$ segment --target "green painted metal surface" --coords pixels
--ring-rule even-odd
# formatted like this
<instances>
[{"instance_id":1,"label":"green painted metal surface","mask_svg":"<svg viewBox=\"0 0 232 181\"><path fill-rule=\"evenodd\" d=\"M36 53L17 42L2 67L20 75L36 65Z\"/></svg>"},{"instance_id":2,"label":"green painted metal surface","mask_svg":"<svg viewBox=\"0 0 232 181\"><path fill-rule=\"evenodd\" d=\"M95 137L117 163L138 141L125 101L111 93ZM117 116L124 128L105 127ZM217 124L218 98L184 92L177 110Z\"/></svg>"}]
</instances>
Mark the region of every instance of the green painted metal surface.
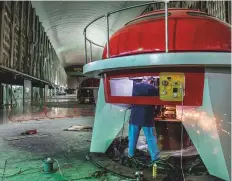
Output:
<instances>
[{"instance_id":1,"label":"green painted metal surface","mask_svg":"<svg viewBox=\"0 0 232 181\"><path fill-rule=\"evenodd\" d=\"M204 92L203 99L203 105L199 107L184 107L184 114L188 117L183 118L183 123L206 166L211 174L228 181L230 180L231 160L230 152L231 140L231 115L230 111L231 107L230 101L231 95L231 89L227 88L231 84L230 80L231 72L220 72L222 68L226 69L230 69L231 65L231 53L197 52L193 53L174 53L152 54L137 55L113 58L105 60L95 61L84 66L84 75L92 77L97 76L102 73L111 71L122 70L126 68L132 69L137 68L143 68L160 66L164 67L184 65L191 66L201 65L207 67L206 71L210 68L214 67L214 72L206 72ZM103 80L101 80L99 92L92 140L91 147L91 152L105 152L112 141L117 135L122 127L125 107L117 105L107 104L105 101L104 95ZM181 108L177 107L180 117ZM222 120L225 122L218 122Z\"/></svg>"},{"instance_id":2,"label":"green painted metal surface","mask_svg":"<svg viewBox=\"0 0 232 181\"><path fill-rule=\"evenodd\" d=\"M231 69L229 68L216 68L210 67L212 68L206 68L206 74L208 78L208 82L210 94L210 98L213 112L215 116L216 120L215 121L217 128L220 141L225 160L226 162L228 173L231 173L231 100L231 87ZM230 179L231 179L231 175L229 174L230 175Z\"/></svg>"},{"instance_id":3,"label":"green painted metal surface","mask_svg":"<svg viewBox=\"0 0 232 181\"><path fill-rule=\"evenodd\" d=\"M213 109L213 105L211 101L210 94L210 88L215 89L216 87L209 87L209 75L206 73L205 81L204 86L203 105L199 107L183 107L184 112L183 117L183 123L186 129L198 152L205 164L210 174L214 175L227 181L230 181L229 171L228 171L226 162L229 158L224 156L223 149L229 149L230 145L223 147L221 143L220 138L221 130L218 129L218 124L217 115L214 114ZM179 119L181 117L182 107L178 106L177 111ZM220 95L217 102L220 103ZM216 85L218 84L213 84ZM216 96L218 95L213 95Z\"/></svg>"},{"instance_id":4,"label":"green painted metal surface","mask_svg":"<svg viewBox=\"0 0 232 181\"><path fill-rule=\"evenodd\" d=\"M125 111L127 107L126 106L109 104L105 102L104 93L104 89L103 80L101 77L100 84L100 85L98 93L98 98L96 108L95 118L91 144L90 152L97 152L104 153L118 134L123 126L124 118ZM128 119L130 114L130 111L126 111L126 119L125 124Z\"/></svg>"},{"instance_id":5,"label":"green painted metal surface","mask_svg":"<svg viewBox=\"0 0 232 181\"><path fill-rule=\"evenodd\" d=\"M230 178L226 162L226 158L223 153L223 149L229 149L225 147L222 147L217 127L217 123L218 124L214 118L214 113L212 107L209 91L208 80L207 76L205 80L204 94L203 105L200 107L194 107L190 108L185 106L185 109L186 114L200 113L204 112L208 114L205 120L201 118L197 119L185 118L183 119L183 123L196 148L210 173L211 174L229 181ZM100 86L98 94L98 99L95 119L91 145L90 152L99 152L104 153L117 135L120 131L123 125L124 115L126 107L125 106L109 104L105 102L104 93L103 81L101 78ZM126 115L126 121L128 119L130 112L128 111ZM181 111L181 107L177 108L179 115Z\"/></svg>"},{"instance_id":6,"label":"green painted metal surface","mask_svg":"<svg viewBox=\"0 0 232 181\"><path fill-rule=\"evenodd\" d=\"M200 52L202 53L171 53L153 54L149 54L135 55L122 57L112 58L104 60L95 61L85 65L83 73L87 76L93 76L106 71L118 70L121 69L139 67L144 68L142 67L161 66L170 66L187 65L191 66L192 65L197 66L195 65L227 66L231 66L231 54L229 53L218 53L208 52L204 53Z\"/></svg>"}]
</instances>

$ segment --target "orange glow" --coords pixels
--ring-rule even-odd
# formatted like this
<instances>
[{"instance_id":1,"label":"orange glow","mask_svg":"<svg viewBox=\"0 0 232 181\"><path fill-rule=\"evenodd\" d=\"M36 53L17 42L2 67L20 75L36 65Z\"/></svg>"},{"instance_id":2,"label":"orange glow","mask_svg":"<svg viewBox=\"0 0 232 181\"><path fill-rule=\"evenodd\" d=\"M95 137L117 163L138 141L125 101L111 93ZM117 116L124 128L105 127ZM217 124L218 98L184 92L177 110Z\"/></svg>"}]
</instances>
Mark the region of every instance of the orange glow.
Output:
<instances>
[{"instance_id":1,"label":"orange glow","mask_svg":"<svg viewBox=\"0 0 232 181\"><path fill-rule=\"evenodd\" d=\"M221 131L229 135L230 137L230 132L226 131L227 130L222 129L222 124L223 120L220 120L220 124L218 119L218 122L215 116L212 117L204 111L198 111L197 108L190 108L184 107L182 119L183 122L189 123L192 128L196 128L196 130L195 130L197 134L201 134L202 130L204 132L208 132L214 140L215 139L219 139L218 136L219 132ZM177 107L177 118L181 120L181 117L182 111L181 107Z\"/></svg>"}]
</instances>

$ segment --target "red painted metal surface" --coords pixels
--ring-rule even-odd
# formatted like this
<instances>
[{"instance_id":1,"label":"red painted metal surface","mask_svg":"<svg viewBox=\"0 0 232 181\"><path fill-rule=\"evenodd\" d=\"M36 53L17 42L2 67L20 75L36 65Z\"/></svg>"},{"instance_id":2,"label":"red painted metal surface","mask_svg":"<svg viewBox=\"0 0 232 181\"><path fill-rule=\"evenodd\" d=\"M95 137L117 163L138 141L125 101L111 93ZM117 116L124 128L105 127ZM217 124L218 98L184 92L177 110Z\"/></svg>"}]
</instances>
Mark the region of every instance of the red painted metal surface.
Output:
<instances>
[{"instance_id":1,"label":"red painted metal surface","mask_svg":"<svg viewBox=\"0 0 232 181\"><path fill-rule=\"evenodd\" d=\"M168 101L163 101L158 97L143 97L141 96L137 97L117 96L113 96L111 95L110 86L110 79L114 78L125 77L129 77L154 76L158 76L160 72L183 72L185 75L185 94L183 104L186 106L200 106L202 105L204 85L204 67L196 67L192 68L184 67L186 68L181 67L177 68L170 67L168 70L160 67L161 68L140 69L136 69L136 73L130 70L128 70L113 72L107 74L104 80L105 100L107 103L122 104L132 104L155 105L182 105L182 102Z\"/></svg>"},{"instance_id":2,"label":"red painted metal surface","mask_svg":"<svg viewBox=\"0 0 232 181\"><path fill-rule=\"evenodd\" d=\"M170 52L208 51L225 52L231 52L231 26L202 12L188 9L169 9L168 26L168 37L169 35L168 47ZM116 57L135 54L148 53L161 53L165 51L165 31L164 10L159 10L139 17L131 21L113 35L110 40L110 57ZM103 59L106 59L106 46L103 52Z\"/></svg>"}]
</instances>

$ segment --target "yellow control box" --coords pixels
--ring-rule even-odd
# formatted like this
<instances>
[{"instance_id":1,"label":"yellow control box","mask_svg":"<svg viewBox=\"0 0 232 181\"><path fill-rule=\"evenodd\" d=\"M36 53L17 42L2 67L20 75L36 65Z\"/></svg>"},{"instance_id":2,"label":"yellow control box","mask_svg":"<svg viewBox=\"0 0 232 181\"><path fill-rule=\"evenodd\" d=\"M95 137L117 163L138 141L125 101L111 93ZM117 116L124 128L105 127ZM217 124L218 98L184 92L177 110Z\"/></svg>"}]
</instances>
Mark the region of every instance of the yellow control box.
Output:
<instances>
[{"instance_id":1,"label":"yellow control box","mask_svg":"<svg viewBox=\"0 0 232 181\"><path fill-rule=\"evenodd\" d=\"M160 99L163 101L182 101L184 96L184 94L185 78L184 73L166 72L162 72L160 73L159 84L159 89Z\"/></svg>"}]
</instances>

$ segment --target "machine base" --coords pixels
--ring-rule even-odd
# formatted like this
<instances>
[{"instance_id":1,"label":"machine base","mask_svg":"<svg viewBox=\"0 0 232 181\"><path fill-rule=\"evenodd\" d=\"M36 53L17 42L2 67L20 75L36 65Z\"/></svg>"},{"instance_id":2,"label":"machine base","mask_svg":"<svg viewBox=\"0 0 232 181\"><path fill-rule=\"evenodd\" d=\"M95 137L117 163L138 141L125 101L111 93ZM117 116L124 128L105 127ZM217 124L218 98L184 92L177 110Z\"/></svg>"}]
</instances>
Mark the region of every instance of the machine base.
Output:
<instances>
[{"instance_id":1,"label":"machine base","mask_svg":"<svg viewBox=\"0 0 232 181\"><path fill-rule=\"evenodd\" d=\"M181 161L184 175L186 181L220 181L222 180L210 175L209 174L204 164L196 151L193 146L183 150L181 159L180 150L174 151L162 151L160 155L165 155L165 159L160 160L156 163L157 165L157 175L155 179L152 174L153 168L147 164L150 160L149 153L139 150L136 151L136 155L137 165L132 165L127 156L127 149L128 141L127 137L117 137L105 153L90 153L89 157L90 157L93 163L102 168L114 174L124 177L132 179L136 179L135 173L139 171L143 173L143 181L147 181L151 180L158 181L180 181L184 180L181 167Z\"/></svg>"},{"instance_id":2,"label":"machine base","mask_svg":"<svg viewBox=\"0 0 232 181\"><path fill-rule=\"evenodd\" d=\"M115 161L110 158L105 154L101 153L90 153L89 156L92 162L101 168L116 175L126 178L132 179L136 179L135 173L140 170L133 168L129 167L122 165L121 165L119 161ZM144 176L142 181L171 181L176 180L181 181L184 179L178 178L172 178L167 174L160 174L158 170L157 178L153 178L152 173L152 168L148 168L144 167L139 171L142 171ZM197 173L191 175L186 173L185 174L185 180L188 181L222 181L222 180L213 176L204 173L196 172Z\"/></svg>"}]
</instances>

